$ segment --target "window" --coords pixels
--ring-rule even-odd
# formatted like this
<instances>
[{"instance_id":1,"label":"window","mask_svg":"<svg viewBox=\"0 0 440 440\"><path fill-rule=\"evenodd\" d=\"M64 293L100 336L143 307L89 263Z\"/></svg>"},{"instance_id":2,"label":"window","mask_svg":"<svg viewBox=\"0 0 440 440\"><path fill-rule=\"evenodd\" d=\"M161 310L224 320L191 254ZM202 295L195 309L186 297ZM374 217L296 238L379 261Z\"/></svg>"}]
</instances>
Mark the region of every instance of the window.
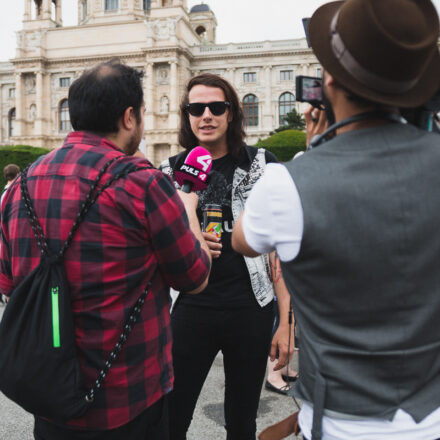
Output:
<instances>
[{"instance_id":1,"label":"window","mask_svg":"<svg viewBox=\"0 0 440 440\"><path fill-rule=\"evenodd\" d=\"M243 100L243 104L245 119L245 126L258 126L259 120L258 122L259 117L258 104L258 99L254 94L250 94L245 96Z\"/></svg>"},{"instance_id":2,"label":"window","mask_svg":"<svg viewBox=\"0 0 440 440\"><path fill-rule=\"evenodd\" d=\"M321 78L322 76L322 68L317 68L317 77Z\"/></svg>"},{"instance_id":3,"label":"window","mask_svg":"<svg viewBox=\"0 0 440 440\"><path fill-rule=\"evenodd\" d=\"M15 108L14 108L10 110L8 119L9 125L9 129L8 133L10 138L14 136L14 131L16 115L16 111Z\"/></svg>"},{"instance_id":4,"label":"window","mask_svg":"<svg viewBox=\"0 0 440 440\"><path fill-rule=\"evenodd\" d=\"M15 94L16 90L15 88L10 88L9 91L9 98L15 98Z\"/></svg>"},{"instance_id":5,"label":"window","mask_svg":"<svg viewBox=\"0 0 440 440\"><path fill-rule=\"evenodd\" d=\"M70 86L70 78L68 77L62 77L64 78L60 78L60 87L65 88Z\"/></svg>"},{"instance_id":6,"label":"window","mask_svg":"<svg viewBox=\"0 0 440 440\"><path fill-rule=\"evenodd\" d=\"M295 98L293 94L289 92L286 92L281 95L279 99L279 124L282 125L286 125L287 121L286 117L288 113L292 111L295 107Z\"/></svg>"},{"instance_id":7,"label":"window","mask_svg":"<svg viewBox=\"0 0 440 440\"><path fill-rule=\"evenodd\" d=\"M244 73L244 82L247 83L255 83L256 81L256 73L254 72L247 72L249 73Z\"/></svg>"},{"instance_id":8,"label":"window","mask_svg":"<svg viewBox=\"0 0 440 440\"><path fill-rule=\"evenodd\" d=\"M70 118L68 101L69 100L65 99L60 103L59 110L59 126L60 132L66 132L71 130Z\"/></svg>"},{"instance_id":9,"label":"window","mask_svg":"<svg viewBox=\"0 0 440 440\"><path fill-rule=\"evenodd\" d=\"M293 81L294 77L293 76L293 70L284 70L280 71L280 80L283 81Z\"/></svg>"},{"instance_id":10,"label":"window","mask_svg":"<svg viewBox=\"0 0 440 440\"><path fill-rule=\"evenodd\" d=\"M151 7L151 0L143 0L143 7L144 11L150 11Z\"/></svg>"},{"instance_id":11,"label":"window","mask_svg":"<svg viewBox=\"0 0 440 440\"><path fill-rule=\"evenodd\" d=\"M108 11L115 10L119 9L119 1L117 0L105 0L105 10Z\"/></svg>"}]
</instances>

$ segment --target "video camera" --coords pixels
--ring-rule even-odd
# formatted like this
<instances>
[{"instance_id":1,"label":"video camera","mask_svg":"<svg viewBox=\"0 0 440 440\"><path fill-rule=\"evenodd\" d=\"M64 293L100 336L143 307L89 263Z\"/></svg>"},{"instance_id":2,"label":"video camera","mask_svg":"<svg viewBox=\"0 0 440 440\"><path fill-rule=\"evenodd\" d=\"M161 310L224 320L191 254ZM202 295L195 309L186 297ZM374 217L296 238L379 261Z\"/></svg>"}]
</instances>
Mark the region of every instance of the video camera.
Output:
<instances>
[{"instance_id":1,"label":"video camera","mask_svg":"<svg viewBox=\"0 0 440 440\"><path fill-rule=\"evenodd\" d=\"M308 76L298 75L296 78L296 100L299 102L305 102L309 103L313 106L321 109L323 108L322 93L322 79L318 77L312 77Z\"/></svg>"}]
</instances>

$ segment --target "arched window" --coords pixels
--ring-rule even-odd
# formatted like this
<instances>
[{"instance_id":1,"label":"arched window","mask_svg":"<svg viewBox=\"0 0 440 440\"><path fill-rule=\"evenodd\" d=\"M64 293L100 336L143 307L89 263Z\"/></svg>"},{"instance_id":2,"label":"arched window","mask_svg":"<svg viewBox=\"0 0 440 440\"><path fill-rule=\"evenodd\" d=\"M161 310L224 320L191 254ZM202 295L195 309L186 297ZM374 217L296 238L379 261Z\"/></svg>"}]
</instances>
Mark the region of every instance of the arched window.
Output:
<instances>
[{"instance_id":1,"label":"arched window","mask_svg":"<svg viewBox=\"0 0 440 440\"><path fill-rule=\"evenodd\" d=\"M119 1L117 0L105 0L105 10L107 11L118 10L119 8Z\"/></svg>"},{"instance_id":2,"label":"arched window","mask_svg":"<svg viewBox=\"0 0 440 440\"><path fill-rule=\"evenodd\" d=\"M282 125L286 125L287 121L286 117L288 113L292 111L295 107L295 98L293 94L289 92L286 92L281 95L279 99L279 124Z\"/></svg>"},{"instance_id":3,"label":"arched window","mask_svg":"<svg viewBox=\"0 0 440 440\"><path fill-rule=\"evenodd\" d=\"M8 121L9 129L8 131L9 137L10 138L14 136L14 131L16 115L16 109L14 108L12 108L9 113Z\"/></svg>"},{"instance_id":4,"label":"arched window","mask_svg":"<svg viewBox=\"0 0 440 440\"><path fill-rule=\"evenodd\" d=\"M244 96L243 102L243 106L245 119L245 126L258 126L259 122L258 97L252 94Z\"/></svg>"},{"instance_id":5,"label":"arched window","mask_svg":"<svg viewBox=\"0 0 440 440\"><path fill-rule=\"evenodd\" d=\"M71 130L71 128L69 110L68 100L66 99L65 99L60 102L59 109L59 128L61 132L66 132Z\"/></svg>"}]
</instances>

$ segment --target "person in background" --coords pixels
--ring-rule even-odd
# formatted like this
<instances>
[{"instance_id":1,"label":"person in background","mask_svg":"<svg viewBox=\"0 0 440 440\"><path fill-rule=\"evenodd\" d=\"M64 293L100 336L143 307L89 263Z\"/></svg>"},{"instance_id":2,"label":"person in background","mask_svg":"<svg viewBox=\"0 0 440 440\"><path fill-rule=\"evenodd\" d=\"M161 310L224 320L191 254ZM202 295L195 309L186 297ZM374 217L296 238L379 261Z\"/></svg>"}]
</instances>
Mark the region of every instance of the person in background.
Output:
<instances>
[{"instance_id":1,"label":"person in background","mask_svg":"<svg viewBox=\"0 0 440 440\"><path fill-rule=\"evenodd\" d=\"M274 288L276 294L274 298L275 302L281 301L285 303L280 306L282 307L274 306L274 320L272 334L273 341L278 340L275 336L279 326L282 328L288 325L290 329L290 334L289 347L295 348L294 331L295 325L293 312L290 308L290 295L285 284L282 274L280 261L275 252L270 254L270 258ZM292 370L288 364L282 370L274 368L278 365L277 359L269 357L267 364L267 375L264 389L284 395L287 395L290 388L289 382L295 382L299 374ZM280 317L278 309L284 310L289 309L289 314Z\"/></svg>"},{"instance_id":2,"label":"person in background","mask_svg":"<svg viewBox=\"0 0 440 440\"><path fill-rule=\"evenodd\" d=\"M1 208L3 199L6 192L14 180L20 172L20 167L15 164L8 164L3 168L4 177L6 181L6 185L2 191L0 198L0 225L1 223L2 212ZM4 295L0 295L0 304L3 305L7 303L7 297ZM1 246L1 240L0 242L0 248Z\"/></svg>"}]
</instances>

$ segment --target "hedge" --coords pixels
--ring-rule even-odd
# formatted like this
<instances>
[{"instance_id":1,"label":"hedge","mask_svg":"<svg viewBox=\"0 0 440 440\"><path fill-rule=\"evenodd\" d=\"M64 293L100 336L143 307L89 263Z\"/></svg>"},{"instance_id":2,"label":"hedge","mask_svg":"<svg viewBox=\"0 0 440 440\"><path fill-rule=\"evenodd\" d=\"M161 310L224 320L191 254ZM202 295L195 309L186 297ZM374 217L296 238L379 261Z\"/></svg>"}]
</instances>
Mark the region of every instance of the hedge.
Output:
<instances>
[{"instance_id":1,"label":"hedge","mask_svg":"<svg viewBox=\"0 0 440 440\"><path fill-rule=\"evenodd\" d=\"M6 183L5 178L4 180L3 170L5 166L12 163L18 165L22 171L29 164L35 161L39 157L47 153L51 150L35 147L29 146L19 145L17 146L12 146L0 147L0 193L4 187Z\"/></svg>"},{"instance_id":2,"label":"hedge","mask_svg":"<svg viewBox=\"0 0 440 440\"><path fill-rule=\"evenodd\" d=\"M264 148L273 153L277 157L279 161L284 162L290 160L297 152L306 150L306 135L304 132L296 130L285 130L275 134L263 140L259 140L255 146L258 147Z\"/></svg>"}]
</instances>

